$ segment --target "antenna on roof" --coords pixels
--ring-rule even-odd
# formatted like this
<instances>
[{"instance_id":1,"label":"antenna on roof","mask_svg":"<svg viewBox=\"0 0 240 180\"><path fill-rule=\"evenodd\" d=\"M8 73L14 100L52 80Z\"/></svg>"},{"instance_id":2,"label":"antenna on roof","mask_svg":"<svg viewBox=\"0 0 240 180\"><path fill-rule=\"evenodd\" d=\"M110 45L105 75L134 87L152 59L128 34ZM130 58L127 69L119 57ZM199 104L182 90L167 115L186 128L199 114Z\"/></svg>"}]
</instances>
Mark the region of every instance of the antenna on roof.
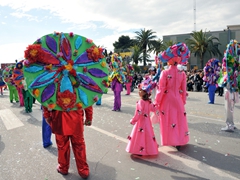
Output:
<instances>
[{"instance_id":1,"label":"antenna on roof","mask_svg":"<svg viewBox=\"0 0 240 180\"><path fill-rule=\"evenodd\" d=\"M192 0L194 1L193 12L194 10L194 31L196 31L196 0Z\"/></svg>"}]
</instances>

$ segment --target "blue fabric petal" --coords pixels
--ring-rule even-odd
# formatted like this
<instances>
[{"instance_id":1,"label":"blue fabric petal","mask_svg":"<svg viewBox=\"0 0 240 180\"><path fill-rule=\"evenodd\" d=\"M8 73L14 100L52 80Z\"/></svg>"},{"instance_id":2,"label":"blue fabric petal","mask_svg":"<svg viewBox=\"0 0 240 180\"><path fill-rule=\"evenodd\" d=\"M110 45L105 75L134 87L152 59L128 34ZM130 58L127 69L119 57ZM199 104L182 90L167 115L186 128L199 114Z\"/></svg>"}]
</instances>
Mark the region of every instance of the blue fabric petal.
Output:
<instances>
[{"instance_id":1,"label":"blue fabric petal","mask_svg":"<svg viewBox=\"0 0 240 180\"><path fill-rule=\"evenodd\" d=\"M78 89L79 97L81 101L82 101L85 106L88 106L88 99L87 95L84 91L79 88Z\"/></svg>"},{"instance_id":2,"label":"blue fabric petal","mask_svg":"<svg viewBox=\"0 0 240 180\"><path fill-rule=\"evenodd\" d=\"M32 73L35 73L40 71L44 69L45 68L41 66L37 66L33 65L31 67L27 67L26 66L25 71Z\"/></svg>"},{"instance_id":3,"label":"blue fabric petal","mask_svg":"<svg viewBox=\"0 0 240 180\"><path fill-rule=\"evenodd\" d=\"M73 93L73 89L71 81L67 75L65 74L64 75L61 80L60 89L60 91L61 93L65 91L65 90L69 90L72 94ZM65 71L64 71L64 73L68 73Z\"/></svg>"},{"instance_id":4,"label":"blue fabric petal","mask_svg":"<svg viewBox=\"0 0 240 180\"><path fill-rule=\"evenodd\" d=\"M57 77L57 72L53 71L55 72L50 72L50 73L46 71L47 72L45 72L41 74L31 83L29 87L30 89L35 88L37 88L45 86L52 83Z\"/></svg>"},{"instance_id":5,"label":"blue fabric petal","mask_svg":"<svg viewBox=\"0 0 240 180\"><path fill-rule=\"evenodd\" d=\"M78 50L82 44L82 39L79 35L75 41L75 49Z\"/></svg>"}]
</instances>

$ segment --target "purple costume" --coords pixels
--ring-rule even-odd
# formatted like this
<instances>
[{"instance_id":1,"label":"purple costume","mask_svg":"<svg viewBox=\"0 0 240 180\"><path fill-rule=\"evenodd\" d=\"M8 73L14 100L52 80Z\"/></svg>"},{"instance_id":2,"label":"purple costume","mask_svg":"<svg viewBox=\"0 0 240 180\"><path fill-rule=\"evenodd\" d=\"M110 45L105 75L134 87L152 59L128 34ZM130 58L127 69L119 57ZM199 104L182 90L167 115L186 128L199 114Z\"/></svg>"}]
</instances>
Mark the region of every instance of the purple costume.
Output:
<instances>
[{"instance_id":1,"label":"purple costume","mask_svg":"<svg viewBox=\"0 0 240 180\"><path fill-rule=\"evenodd\" d=\"M114 93L114 104L113 111L120 111L121 107L121 91L123 90L122 83L121 83L116 79L118 78L114 78L111 85L111 88Z\"/></svg>"}]
</instances>

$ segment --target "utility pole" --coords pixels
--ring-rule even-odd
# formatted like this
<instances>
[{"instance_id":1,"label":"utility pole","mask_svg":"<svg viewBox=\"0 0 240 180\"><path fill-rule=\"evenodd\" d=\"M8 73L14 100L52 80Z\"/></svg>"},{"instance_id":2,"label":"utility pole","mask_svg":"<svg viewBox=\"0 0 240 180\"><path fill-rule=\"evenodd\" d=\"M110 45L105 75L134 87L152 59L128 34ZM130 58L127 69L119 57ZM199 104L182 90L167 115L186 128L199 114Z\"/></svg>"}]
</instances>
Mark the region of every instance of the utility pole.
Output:
<instances>
[{"instance_id":1,"label":"utility pole","mask_svg":"<svg viewBox=\"0 0 240 180\"><path fill-rule=\"evenodd\" d=\"M193 11L194 15L194 31L196 31L196 0L192 0L194 1L193 9L194 13Z\"/></svg>"}]
</instances>

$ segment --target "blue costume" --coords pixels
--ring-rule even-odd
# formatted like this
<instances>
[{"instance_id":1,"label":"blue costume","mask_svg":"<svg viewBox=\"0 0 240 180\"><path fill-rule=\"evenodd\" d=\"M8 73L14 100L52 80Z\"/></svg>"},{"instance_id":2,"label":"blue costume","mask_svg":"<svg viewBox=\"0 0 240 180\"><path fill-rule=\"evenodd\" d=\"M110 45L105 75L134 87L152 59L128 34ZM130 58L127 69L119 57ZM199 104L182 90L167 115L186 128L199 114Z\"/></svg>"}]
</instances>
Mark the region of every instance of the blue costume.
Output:
<instances>
[{"instance_id":1,"label":"blue costume","mask_svg":"<svg viewBox=\"0 0 240 180\"><path fill-rule=\"evenodd\" d=\"M214 58L212 59L211 59L207 62L205 67L204 68L204 75L205 73L203 80L206 81L206 87L208 88L209 100L208 104L214 104L215 96L216 87L218 79L220 76L220 65L221 65L219 60Z\"/></svg>"},{"instance_id":2,"label":"blue costume","mask_svg":"<svg viewBox=\"0 0 240 180\"><path fill-rule=\"evenodd\" d=\"M43 147L46 148L52 145L51 136L52 133L51 128L47 123L44 117L42 115L42 135Z\"/></svg>"}]
</instances>

